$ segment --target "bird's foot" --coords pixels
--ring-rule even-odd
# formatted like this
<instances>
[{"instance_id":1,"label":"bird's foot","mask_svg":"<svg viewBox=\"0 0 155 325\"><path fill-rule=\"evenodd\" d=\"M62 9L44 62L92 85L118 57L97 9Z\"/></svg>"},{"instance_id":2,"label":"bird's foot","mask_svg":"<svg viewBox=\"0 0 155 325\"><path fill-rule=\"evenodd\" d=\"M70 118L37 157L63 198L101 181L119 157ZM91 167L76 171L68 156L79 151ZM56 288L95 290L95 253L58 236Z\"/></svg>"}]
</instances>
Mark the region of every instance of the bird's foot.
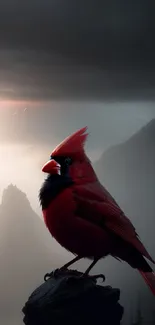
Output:
<instances>
[{"instance_id":1,"label":"bird's foot","mask_svg":"<svg viewBox=\"0 0 155 325\"><path fill-rule=\"evenodd\" d=\"M67 282L72 283L74 281L78 281L82 280L89 279L96 283L97 281L97 279L101 278L103 283L105 280L105 276L102 274L95 275L91 275L84 273L82 274L77 275L70 277L69 277Z\"/></svg>"},{"instance_id":2,"label":"bird's foot","mask_svg":"<svg viewBox=\"0 0 155 325\"><path fill-rule=\"evenodd\" d=\"M46 273L44 277L44 281L46 281L52 277L57 278L62 276L71 275L74 273L77 277L77 274L75 273L79 273L75 270L76 271L70 270L67 268L63 266L64 267L58 268L49 273Z\"/></svg>"},{"instance_id":3,"label":"bird's foot","mask_svg":"<svg viewBox=\"0 0 155 325\"><path fill-rule=\"evenodd\" d=\"M60 268L58 268L49 273L46 273L44 276L44 281L46 281L52 277L56 277L55 278L57 277L62 273L63 269L63 268L58 269Z\"/></svg>"},{"instance_id":4,"label":"bird's foot","mask_svg":"<svg viewBox=\"0 0 155 325\"><path fill-rule=\"evenodd\" d=\"M80 277L91 279L96 282L96 280L101 278L103 283L105 280L105 276L103 274L91 275L90 275L86 273L85 273Z\"/></svg>"},{"instance_id":5,"label":"bird's foot","mask_svg":"<svg viewBox=\"0 0 155 325\"><path fill-rule=\"evenodd\" d=\"M46 273L44 277L44 281L46 281L52 277L56 278L67 275L68 275L70 279L71 277L75 279L90 279L95 282L99 279L101 278L103 283L105 280L105 276L102 274L93 275L89 275L89 273L82 273L75 270L70 270L65 267L60 267L62 268L58 268L49 273Z\"/></svg>"}]
</instances>

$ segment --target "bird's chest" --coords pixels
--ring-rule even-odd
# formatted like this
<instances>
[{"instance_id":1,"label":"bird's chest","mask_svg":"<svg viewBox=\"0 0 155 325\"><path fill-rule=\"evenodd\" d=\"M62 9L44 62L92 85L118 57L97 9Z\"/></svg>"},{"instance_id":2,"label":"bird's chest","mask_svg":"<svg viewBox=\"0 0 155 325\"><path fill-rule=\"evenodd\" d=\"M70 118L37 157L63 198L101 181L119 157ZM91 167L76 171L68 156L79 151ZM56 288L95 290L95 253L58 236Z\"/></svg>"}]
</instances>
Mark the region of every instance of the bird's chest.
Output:
<instances>
[{"instance_id":1,"label":"bird's chest","mask_svg":"<svg viewBox=\"0 0 155 325\"><path fill-rule=\"evenodd\" d=\"M68 189L66 189L55 198L51 203L47 209L43 210L43 214L45 223L51 234L62 246L67 237L69 241L70 221L75 217L76 205L73 198L72 191L69 187Z\"/></svg>"},{"instance_id":2,"label":"bird's chest","mask_svg":"<svg viewBox=\"0 0 155 325\"><path fill-rule=\"evenodd\" d=\"M77 255L81 256L90 257L94 256L99 257L107 254L107 250L103 249L104 245L104 238L105 238L103 230L87 221L82 216L77 214L77 204L75 200L74 195L71 188L68 188L57 197L46 210L43 211L45 222L51 234L56 240L58 243L69 251Z\"/></svg>"},{"instance_id":3,"label":"bird's chest","mask_svg":"<svg viewBox=\"0 0 155 325\"><path fill-rule=\"evenodd\" d=\"M78 228L76 224L76 219L77 219L76 215L77 207L71 189L67 189L57 197L51 204L48 209L43 212L45 222L51 234L56 240L58 243L69 251L75 254L80 255L83 253L84 241L85 236L86 238L86 231ZM81 239L81 233L83 233L83 239Z\"/></svg>"}]
</instances>

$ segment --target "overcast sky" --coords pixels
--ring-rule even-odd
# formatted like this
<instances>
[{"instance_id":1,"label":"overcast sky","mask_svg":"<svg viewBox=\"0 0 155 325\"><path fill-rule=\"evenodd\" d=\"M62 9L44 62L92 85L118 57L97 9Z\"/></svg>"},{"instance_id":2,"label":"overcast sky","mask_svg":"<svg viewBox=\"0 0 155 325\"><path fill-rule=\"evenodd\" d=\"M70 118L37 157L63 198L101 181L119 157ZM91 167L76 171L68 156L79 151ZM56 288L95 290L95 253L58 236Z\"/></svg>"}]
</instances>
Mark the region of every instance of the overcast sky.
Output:
<instances>
[{"instance_id":1,"label":"overcast sky","mask_svg":"<svg viewBox=\"0 0 155 325\"><path fill-rule=\"evenodd\" d=\"M153 118L155 118L155 106L154 102L155 86L155 0L119 0L90 1L56 0L22 0L0 0L0 7L0 137L0 141L18 142L38 146L52 150L63 138L77 129L87 125L90 133L87 146L90 155L95 159L109 146L124 141Z\"/></svg>"},{"instance_id":2,"label":"overcast sky","mask_svg":"<svg viewBox=\"0 0 155 325\"><path fill-rule=\"evenodd\" d=\"M0 98L5 98L42 100L73 99L87 100L92 99L126 98L131 99L154 98L155 92L155 72L155 4L154 0L119 0L91 0L87 1L81 0L76 1L70 0L22 0L0 0Z\"/></svg>"}]
</instances>

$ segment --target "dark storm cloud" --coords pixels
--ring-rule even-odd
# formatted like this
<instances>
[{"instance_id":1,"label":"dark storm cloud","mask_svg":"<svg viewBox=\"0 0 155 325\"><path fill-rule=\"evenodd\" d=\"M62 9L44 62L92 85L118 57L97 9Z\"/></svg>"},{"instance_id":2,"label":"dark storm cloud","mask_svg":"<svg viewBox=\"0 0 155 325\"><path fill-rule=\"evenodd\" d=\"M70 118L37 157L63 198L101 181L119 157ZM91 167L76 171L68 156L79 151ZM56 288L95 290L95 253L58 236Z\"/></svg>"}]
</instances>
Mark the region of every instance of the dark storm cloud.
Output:
<instances>
[{"instance_id":1,"label":"dark storm cloud","mask_svg":"<svg viewBox=\"0 0 155 325\"><path fill-rule=\"evenodd\" d=\"M70 98L104 98L115 97L149 98L155 96L155 47L154 43L155 35L155 5L154 0L142 1L136 0L118 1L114 0L98 1L69 1L55 0L35 1L1 0L0 6L0 96L14 98L39 98L43 99Z\"/></svg>"}]
</instances>

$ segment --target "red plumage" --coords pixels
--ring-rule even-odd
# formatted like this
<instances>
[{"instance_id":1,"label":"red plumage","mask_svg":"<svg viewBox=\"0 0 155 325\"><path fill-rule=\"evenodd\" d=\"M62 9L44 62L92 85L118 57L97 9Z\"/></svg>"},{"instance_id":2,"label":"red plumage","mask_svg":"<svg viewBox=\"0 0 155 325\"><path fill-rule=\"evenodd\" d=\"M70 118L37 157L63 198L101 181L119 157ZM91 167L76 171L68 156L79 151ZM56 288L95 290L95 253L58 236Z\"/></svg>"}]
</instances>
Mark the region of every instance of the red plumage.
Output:
<instances>
[{"instance_id":1,"label":"red plumage","mask_svg":"<svg viewBox=\"0 0 155 325\"><path fill-rule=\"evenodd\" d=\"M83 153L83 147L85 142L88 135L88 134L84 132L87 130L87 127L84 127L76 132L70 136L69 136L64 140L56 147L52 153L52 155L53 157L58 155L61 156L68 156L73 155L78 157L79 159L79 154L82 153Z\"/></svg>"},{"instance_id":2,"label":"red plumage","mask_svg":"<svg viewBox=\"0 0 155 325\"><path fill-rule=\"evenodd\" d=\"M43 213L45 222L52 236L65 248L81 258L84 257L93 258L97 260L110 254L114 257L126 261L132 267L138 269L155 296L155 276L152 269L146 261L145 258L155 263L139 239L134 227L128 218L124 214L116 202L106 189L101 185L84 150L84 146L87 136L86 132L87 128L85 127L75 133L64 140L52 153L52 157L58 161L60 157L69 157L72 161L69 167L67 178L68 177L74 182L62 188L56 195L52 197L47 206L43 206ZM52 175L52 169L51 162L48 162L44 171ZM54 186L63 179L60 174Z\"/></svg>"}]
</instances>

